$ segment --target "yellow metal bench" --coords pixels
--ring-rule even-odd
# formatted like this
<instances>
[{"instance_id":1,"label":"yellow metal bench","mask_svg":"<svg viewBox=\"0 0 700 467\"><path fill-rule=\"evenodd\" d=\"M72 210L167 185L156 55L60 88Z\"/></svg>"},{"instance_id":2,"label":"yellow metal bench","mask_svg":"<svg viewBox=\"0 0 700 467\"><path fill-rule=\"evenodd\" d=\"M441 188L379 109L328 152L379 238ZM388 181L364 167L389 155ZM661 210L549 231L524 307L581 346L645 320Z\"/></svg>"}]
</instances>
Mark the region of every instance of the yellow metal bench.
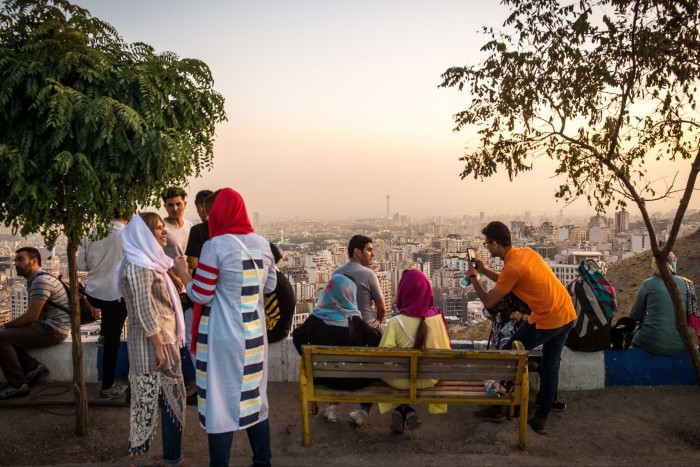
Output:
<instances>
[{"instance_id":1,"label":"yellow metal bench","mask_svg":"<svg viewBox=\"0 0 700 467\"><path fill-rule=\"evenodd\" d=\"M528 399L529 395L528 352L522 349L520 342L516 342L518 350L429 350L425 352L412 349L318 346L304 345L300 368L300 392L303 445L308 446L310 442L309 417L309 403L313 404L313 411L317 410L316 402L359 402L407 404L426 404L435 403L452 404L507 405L509 418L513 418L515 405L520 405L518 446L524 450L526 440ZM393 388L379 381L359 390L340 390L314 384L314 378L400 378L409 380L410 388L405 390ZM514 381L514 391L498 397L486 395L483 380L497 380ZM437 386L423 389L416 389L416 379L439 379Z\"/></svg>"}]
</instances>

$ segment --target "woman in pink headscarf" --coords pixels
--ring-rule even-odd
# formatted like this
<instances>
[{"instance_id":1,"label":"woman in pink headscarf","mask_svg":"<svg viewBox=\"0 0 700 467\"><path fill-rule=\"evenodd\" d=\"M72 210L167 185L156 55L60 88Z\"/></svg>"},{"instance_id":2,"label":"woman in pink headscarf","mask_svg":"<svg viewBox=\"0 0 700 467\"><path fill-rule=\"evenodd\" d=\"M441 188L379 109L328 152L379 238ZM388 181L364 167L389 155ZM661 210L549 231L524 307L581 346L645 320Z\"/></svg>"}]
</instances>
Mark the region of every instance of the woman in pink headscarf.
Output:
<instances>
[{"instance_id":1,"label":"woman in pink headscarf","mask_svg":"<svg viewBox=\"0 0 700 467\"><path fill-rule=\"evenodd\" d=\"M440 308L434 307L434 297L431 285L427 277L420 270L410 269L404 271L398 287L396 305L400 314L389 319L379 346L384 347L411 348L424 350L429 349L450 349L450 342L443 312ZM405 425L410 431L420 427L421 421L413 408L406 404L398 405L380 402L379 407L380 413L385 413L393 409L392 416L391 429L396 432L403 433ZM384 379L385 383L397 389L409 389L409 382L405 379ZM415 386L420 389L431 387L438 383L435 379L418 379ZM430 413L444 413L448 410L445 404L430 404L429 409Z\"/></svg>"}]
</instances>

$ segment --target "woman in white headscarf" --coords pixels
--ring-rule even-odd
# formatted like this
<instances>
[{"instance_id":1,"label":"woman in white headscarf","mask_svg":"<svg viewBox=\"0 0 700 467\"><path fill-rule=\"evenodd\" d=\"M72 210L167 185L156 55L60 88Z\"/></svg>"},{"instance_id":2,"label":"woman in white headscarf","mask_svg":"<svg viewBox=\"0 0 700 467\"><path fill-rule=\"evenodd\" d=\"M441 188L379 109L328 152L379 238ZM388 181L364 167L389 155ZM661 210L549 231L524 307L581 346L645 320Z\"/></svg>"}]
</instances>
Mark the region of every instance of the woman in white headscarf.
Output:
<instances>
[{"instance_id":1,"label":"woman in white headscarf","mask_svg":"<svg viewBox=\"0 0 700 467\"><path fill-rule=\"evenodd\" d=\"M182 466L187 464L181 454L181 441L185 418L185 388L182 375L179 348L184 345L184 320L178 293L167 272L174 262L163 251L167 238L164 222L157 213L147 212L134 217L123 230L122 237L123 258L118 271L119 284L128 309L128 348L130 363L129 378L131 389L131 402L129 448L132 466ZM161 426L163 450L163 459L156 461L149 458L150 440L153 436L159 405L161 409Z\"/></svg>"}]
</instances>

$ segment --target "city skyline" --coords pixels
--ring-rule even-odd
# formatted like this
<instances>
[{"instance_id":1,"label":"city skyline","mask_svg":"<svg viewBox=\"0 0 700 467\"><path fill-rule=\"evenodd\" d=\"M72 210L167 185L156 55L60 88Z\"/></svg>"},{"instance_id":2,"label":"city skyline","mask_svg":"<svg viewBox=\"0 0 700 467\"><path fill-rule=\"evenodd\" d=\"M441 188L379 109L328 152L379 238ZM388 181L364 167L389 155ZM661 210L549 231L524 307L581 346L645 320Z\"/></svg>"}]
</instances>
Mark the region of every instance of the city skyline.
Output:
<instances>
[{"instance_id":1,"label":"city skyline","mask_svg":"<svg viewBox=\"0 0 700 467\"><path fill-rule=\"evenodd\" d=\"M171 51L182 57L200 58L212 68L216 90L224 95L229 120L217 126L213 170L190 182L190 202L197 190L231 186L244 196L250 213L258 212L267 219L311 218L329 220L384 217L387 195L391 196L391 214L398 212L415 217L485 213L489 216L506 212L558 213L561 209L572 215L593 215L593 211L583 199L568 206L553 199L558 179L553 178L555 163L544 158L536 160L533 172L521 174L512 184L502 172L484 182L459 178L463 166L458 157L475 148L478 141L472 129L454 133L452 115L466 108L468 96L453 89L437 89L441 74L449 67L481 62L483 56L479 49L488 38L477 32L484 26L500 27L507 15L506 7L495 2L443 0L436 1L334 2L307 0L296 2L133 1L109 2L82 0L74 2L115 27L127 42L144 41L160 51ZM687 178L689 164L649 164L651 176L663 185L677 174L680 182ZM648 204L651 213L677 209L677 198ZM690 208L700 208L698 196L690 202ZM196 218L191 201L186 216ZM635 205L627 207L632 216L639 214Z\"/></svg>"}]
</instances>

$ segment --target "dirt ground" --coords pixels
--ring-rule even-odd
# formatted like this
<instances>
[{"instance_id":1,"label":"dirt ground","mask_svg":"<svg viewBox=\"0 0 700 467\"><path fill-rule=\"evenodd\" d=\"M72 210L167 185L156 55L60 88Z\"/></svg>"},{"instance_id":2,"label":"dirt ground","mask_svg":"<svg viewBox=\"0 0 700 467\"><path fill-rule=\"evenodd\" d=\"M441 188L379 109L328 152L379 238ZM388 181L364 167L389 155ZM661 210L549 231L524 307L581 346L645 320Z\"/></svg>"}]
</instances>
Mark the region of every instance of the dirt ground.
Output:
<instances>
[{"instance_id":1,"label":"dirt ground","mask_svg":"<svg viewBox=\"0 0 700 467\"><path fill-rule=\"evenodd\" d=\"M481 421L473 415L474 406L450 406L447 415L428 415L425 407L417 407L424 424L417 430L400 436L389 431L389 414L380 416L375 408L365 426L358 428L346 423L327 424L320 415L311 418L311 446L303 447L301 443L300 409L297 384L293 383L271 383L269 391L273 464L288 466L427 465L529 465L536 466L576 465L700 465L700 393L697 388L626 388L586 391L561 392L560 398L569 404L565 411L551 414L548 424L549 434L541 437L529 428L526 449L522 451L517 448L517 420L497 424ZM75 419L73 406L21 406L41 400L54 401L73 398L67 385L41 384L32 388L32 397L0 402L0 465L123 465L126 458L129 412L127 407L89 407L89 436L80 439L74 435ZM188 407L183 452L193 466L208 465L206 435L198 425L195 407ZM232 465L250 465L252 459L246 436L234 436ZM161 454L158 434L153 444L152 454ZM355 409L352 404L342 404L342 413ZM97 394L98 388L91 385L89 394Z\"/></svg>"}]
</instances>

